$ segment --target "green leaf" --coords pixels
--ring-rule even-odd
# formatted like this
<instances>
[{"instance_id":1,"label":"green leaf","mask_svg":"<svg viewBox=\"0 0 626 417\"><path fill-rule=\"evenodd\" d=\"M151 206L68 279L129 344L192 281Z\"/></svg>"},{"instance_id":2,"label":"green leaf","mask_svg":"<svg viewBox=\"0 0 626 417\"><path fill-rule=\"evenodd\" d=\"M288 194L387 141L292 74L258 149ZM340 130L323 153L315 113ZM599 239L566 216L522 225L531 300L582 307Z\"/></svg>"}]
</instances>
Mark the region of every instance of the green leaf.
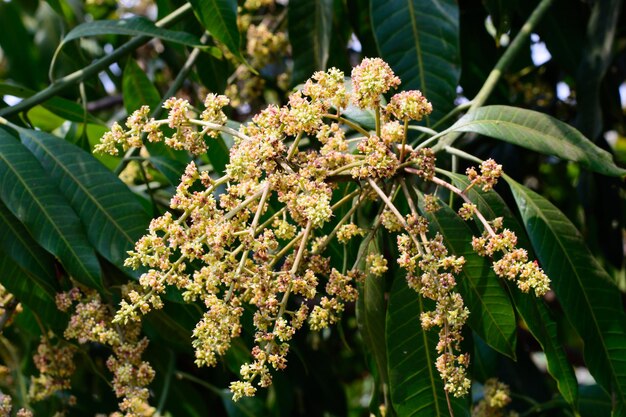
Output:
<instances>
[{"instance_id":1,"label":"green leaf","mask_svg":"<svg viewBox=\"0 0 626 417\"><path fill-rule=\"evenodd\" d=\"M0 47L2 51L4 65L6 65L3 76L3 79L9 78L21 83L37 86L46 81L44 72L40 71L39 67L40 61L40 52L35 46L32 35L24 23L23 16L25 14L23 2L0 2L0 26L2 29L2 36L0 36Z\"/></svg>"},{"instance_id":2,"label":"green leaf","mask_svg":"<svg viewBox=\"0 0 626 417\"><path fill-rule=\"evenodd\" d=\"M11 258L0 251L0 283L24 305L30 308L40 319L42 323L57 331L62 331L67 323L67 318L62 312L57 309L54 296L54 292L50 293L48 288L39 285L40 281L23 269L15 262Z\"/></svg>"},{"instance_id":3,"label":"green leaf","mask_svg":"<svg viewBox=\"0 0 626 417\"><path fill-rule=\"evenodd\" d=\"M150 20L141 16L136 16L128 19L112 20L98 20L80 24L67 33L59 46L59 50L67 43L73 40L85 37L104 35L115 35L146 36L198 48L207 48L207 46L203 45L197 37L187 32L170 30L158 27Z\"/></svg>"},{"instance_id":4,"label":"green leaf","mask_svg":"<svg viewBox=\"0 0 626 417\"><path fill-rule=\"evenodd\" d=\"M568 403L577 406L578 386L574 371L569 361L568 357L558 336L560 332L557 322L543 300L537 298L530 294L523 294L512 282L506 281L508 288L517 310L531 333L540 345L546 356L548 371L557 383L558 389ZM488 219L503 217L503 227L515 232L518 238L518 246L532 252L532 248L524 230L499 194L493 191L485 192L478 190L474 187L468 191L467 196L477 207L480 212ZM453 184L462 190L470 184L465 175L447 173L452 179Z\"/></svg>"},{"instance_id":5,"label":"green leaf","mask_svg":"<svg viewBox=\"0 0 626 417\"><path fill-rule=\"evenodd\" d=\"M460 132L472 132L488 136L548 155L553 155L566 160L578 162L588 169L605 175L620 176L626 175L626 170L616 166L610 153L598 147L586 138L576 129L548 115L534 111L506 106L497 105L481 107L459 119L449 130Z\"/></svg>"},{"instance_id":6,"label":"green leaf","mask_svg":"<svg viewBox=\"0 0 626 417\"><path fill-rule=\"evenodd\" d=\"M362 337L365 344L372 355L377 367L377 376L379 385L384 391L389 382L387 362L387 353L385 344L380 342L385 339L385 319L386 311L385 288L385 278L376 276L368 272L362 285L359 289L359 295L356 306L357 320ZM374 253L381 253L380 249L377 244L376 240L372 239L371 241L362 243L368 243L367 248L363 247L359 248L359 254L363 249L367 254ZM362 258L366 259L367 255Z\"/></svg>"},{"instance_id":7,"label":"green leaf","mask_svg":"<svg viewBox=\"0 0 626 417\"><path fill-rule=\"evenodd\" d=\"M237 0L189 0L190 3L198 19L209 33L216 39L225 45L230 51L234 55L243 61L240 49L241 43L237 23Z\"/></svg>"},{"instance_id":8,"label":"green leaf","mask_svg":"<svg viewBox=\"0 0 626 417\"><path fill-rule=\"evenodd\" d=\"M103 122L90 114L85 115L85 111L81 105L72 101L59 97L55 96L41 104L41 106L58 116L70 121L84 123L85 117L89 123L104 125L104 122ZM35 94L35 91L27 88L7 83L0 83L0 95L12 95L21 98L27 98Z\"/></svg>"},{"instance_id":9,"label":"green leaf","mask_svg":"<svg viewBox=\"0 0 626 417\"><path fill-rule=\"evenodd\" d=\"M57 309L55 301L55 294L60 291L55 274L56 269L54 258L42 248L38 244L19 221L1 201L0 204L0 283L24 305L33 310L42 320L46 324L55 330L62 330L67 321L66 317Z\"/></svg>"},{"instance_id":10,"label":"green leaf","mask_svg":"<svg viewBox=\"0 0 626 417\"><path fill-rule=\"evenodd\" d=\"M451 0L372 0L371 4L373 28L381 57L388 62L396 74L402 80L401 89L406 90L419 89L433 105L433 113L426 120L427 126L439 119L453 108L456 91L460 75L459 26L459 13L457 1Z\"/></svg>"},{"instance_id":11,"label":"green leaf","mask_svg":"<svg viewBox=\"0 0 626 417\"><path fill-rule=\"evenodd\" d=\"M47 252L34 240L26 229L1 201L0 204L0 251L18 265L17 266L29 274L29 281L32 281L32 287L39 287L51 297L60 289L56 280L54 257Z\"/></svg>"},{"instance_id":12,"label":"green leaf","mask_svg":"<svg viewBox=\"0 0 626 417\"><path fill-rule=\"evenodd\" d=\"M434 365L437 357L436 346L438 338L436 331L425 332L420 325L420 313L425 310L424 300L407 285L404 275L396 275L389 297L386 324L386 341L388 357L390 391L393 407L398 416L449 417L442 381ZM456 417L469 416L469 410L464 400L450 397Z\"/></svg>"},{"instance_id":13,"label":"green leaf","mask_svg":"<svg viewBox=\"0 0 626 417\"><path fill-rule=\"evenodd\" d=\"M229 149L226 144L222 136L219 134L217 138L210 138L208 142L208 147L207 156L212 165L214 170L222 176L225 172L226 166L230 160L230 154Z\"/></svg>"},{"instance_id":14,"label":"green leaf","mask_svg":"<svg viewBox=\"0 0 626 417\"><path fill-rule=\"evenodd\" d=\"M148 105L153 112L159 105L161 101L161 97L158 91L137 63L133 60L128 60L123 73L122 86L123 84L123 99L125 108L129 114L138 109L144 105ZM172 184L177 184L189 160L188 155L183 151L176 151L162 143L151 143L147 141L145 143L146 148L151 155L150 160L153 164L167 179Z\"/></svg>"},{"instance_id":15,"label":"green leaf","mask_svg":"<svg viewBox=\"0 0 626 417\"><path fill-rule=\"evenodd\" d=\"M626 405L626 315L621 304L619 291L585 245L583 238L571 222L557 208L544 198L508 177L505 177L510 186L535 251L545 271L552 280L552 286L568 319L584 341L584 356L587 367L598 383L613 395L617 404Z\"/></svg>"},{"instance_id":16,"label":"green leaf","mask_svg":"<svg viewBox=\"0 0 626 417\"><path fill-rule=\"evenodd\" d=\"M145 231L150 220L136 198L126 185L88 153L75 146L47 133L23 129L19 131L22 142L33 154L55 182L61 192L78 215L84 225L90 242L107 260L121 268L129 250L133 248L135 243Z\"/></svg>"},{"instance_id":17,"label":"green leaf","mask_svg":"<svg viewBox=\"0 0 626 417\"><path fill-rule=\"evenodd\" d=\"M294 66L293 71L292 84L303 82L316 71L325 70L329 56L329 48L332 30L333 10L333 0L320 0L316 1L304 0L291 0L288 9L289 38L292 46Z\"/></svg>"},{"instance_id":18,"label":"green leaf","mask_svg":"<svg viewBox=\"0 0 626 417\"><path fill-rule=\"evenodd\" d=\"M580 391L580 413L581 417L611 417L611 399L601 387L597 385L587 385L589 386L582 385Z\"/></svg>"},{"instance_id":19,"label":"green leaf","mask_svg":"<svg viewBox=\"0 0 626 417\"><path fill-rule=\"evenodd\" d=\"M24 225L37 242L48 251L58 257L69 274L78 281L90 287L102 288L101 272L97 257L86 236L80 220L67 201L60 193L56 186L32 154L11 135L4 130L0 130L0 198L9 209Z\"/></svg>"},{"instance_id":20,"label":"green leaf","mask_svg":"<svg viewBox=\"0 0 626 417\"><path fill-rule=\"evenodd\" d=\"M468 319L468 324L485 342L502 354L515 359L516 331L515 315L508 296L500 284L500 280L492 270L490 260L476 254L473 250L471 243L473 233L464 220L459 217L456 212L442 202L438 211L432 213L422 212L432 227L443 236L449 250L456 256L463 256L466 262L461 273L457 276L458 290L471 313Z\"/></svg>"},{"instance_id":21,"label":"green leaf","mask_svg":"<svg viewBox=\"0 0 626 417\"><path fill-rule=\"evenodd\" d=\"M129 59L126 64L123 72L122 85L122 93L125 110L130 114L144 105L149 106L152 111L156 110L161 101L161 95L145 73L133 59Z\"/></svg>"}]
</instances>

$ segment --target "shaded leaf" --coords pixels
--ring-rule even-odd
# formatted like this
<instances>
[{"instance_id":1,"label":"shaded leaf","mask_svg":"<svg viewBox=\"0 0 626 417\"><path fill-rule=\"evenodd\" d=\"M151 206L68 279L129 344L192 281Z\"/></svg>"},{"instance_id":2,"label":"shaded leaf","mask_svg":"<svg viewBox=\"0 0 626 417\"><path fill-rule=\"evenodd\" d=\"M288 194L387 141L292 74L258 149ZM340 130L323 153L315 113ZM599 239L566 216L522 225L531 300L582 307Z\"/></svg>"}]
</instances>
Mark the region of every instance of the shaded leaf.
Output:
<instances>
[{"instance_id":1,"label":"shaded leaf","mask_svg":"<svg viewBox=\"0 0 626 417\"><path fill-rule=\"evenodd\" d=\"M555 0L553 6L548 9L545 15L540 21L537 27L537 31L546 44L551 54L563 69L573 76L576 74L584 49L580 46L585 43L586 32L580 29L586 26L587 15L589 5L568 1L570 0ZM568 24L561 24L561 22L568 22ZM534 6L527 4L531 8Z\"/></svg>"},{"instance_id":2,"label":"shaded leaf","mask_svg":"<svg viewBox=\"0 0 626 417\"><path fill-rule=\"evenodd\" d=\"M488 136L548 155L553 155L566 160L578 162L588 169L606 175L621 176L626 175L626 170L616 166L610 153L596 146L573 127L548 115L534 111L506 106L497 105L481 107L459 119L449 130L460 132L472 132Z\"/></svg>"},{"instance_id":3,"label":"shaded leaf","mask_svg":"<svg viewBox=\"0 0 626 417\"><path fill-rule=\"evenodd\" d=\"M3 53L3 59L8 65L8 70L6 76L20 83L33 86L37 86L45 81L45 73L39 70L40 58L39 52L34 44L32 36L27 29L22 18L23 9L24 5L17 2L0 2L0 26L2 29L2 36L0 36L0 47Z\"/></svg>"},{"instance_id":4,"label":"shaded leaf","mask_svg":"<svg viewBox=\"0 0 626 417\"><path fill-rule=\"evenodd\" d=\"M483 0L483 4L488 11L495 29L496 29L496 42L499 42L500 35L507 33L511 27L511 21L512 3L505 0Z\"/></svg>"},{"instance_id":5,"label":"shaded leaf","mask_svg":"<svg viewBox=\"0 0 626 417\"><path fill-rule=\"evenodd\" d=\"M580 389L580 415L583 417L611 417L611 399L599 385L592 385L586 386L582 385Z\"/></svg>"},{"instance_id":6,"label":"shaded leaf","mask_svg":"<svg viewBox=\"0 0 626 417\"><path fill-rule=\"evenodd\" d=\"M85 151L50 134L25 129L19 131L22 142L33 154L55 182L84 225L90 242L105 258L118 267L123 268L123 263L128 251L133 249L135 243L147 228L150 219L127 186L117 177Z\"/></svg>"},{"instance_id":7,"label":"shaded leaf","mask_svg":"<svg viewBox=\"0 0 626 417\"><path fill-rule=\"evenodd\" d=\"M86 236L80 220L67 201L60 193L56 186L32 154L11 135L4 130L0 130L0 198L10 210L24 225L37 242L48 251L57 256L70 275L87 286L102 288L100 266L95 253Z\"/></svg>"},{"instance_id":8,"label":"shaded leaf","mask_svg":"<svg viewBox=\"0 0 626 417\"><path fill-rule=\"evenodd\" d=\"M225 172L226 166L230 160L230 153L228 148L222 136L220 135L216 138L210 138L208 141L208 147L207 156L212 165L214 170L222 176Z\"/></svg>"},{"instance_id":9,"label":"shaded leaf","mask_svg":"<svg viewBox=\"0 0 626 417\"><path fill-rule=\"evenodd\" d=\"M333 10L333 0L321 0L317 1L303 0L291 0L288 9L289 39L292 46L294 63L292 83L296 84L304 81L312 75L315 71L326 70L326 66L329 56L329 48L332 30Z\"/></svg>"},{"instance_id":10,"label":"shaded leaf","mask_svg":"<svg viewBox=\"0 0 626 417\"><path fill-rule=\"evenodd\" d=\"M1 201L0 204L0 251L18 265L22 269L30 274L29 279L34 281L31 285L34 287L39 287L51 297L60 289L56 280L55 271L54 257L40 247L21 223L9 210Z\"/></svg>"},{"instance_id":11,"label":"shaded leaf","mask_svg":"<svg viewBox=\"0 0 626 417\"><path fill-rule=\"evenodd\" d=\"M457 277L458 290L471 313L468 319L468 324L485 342L499 352L511 358L515 359L516 331L515 315L509 299L492 269L490 260L475 254L471 244L473 233L464 220L459 217L454 210L442 203L437 211L433 213L422 212L429 221L430 225L442 235L450 252L456 256L463 256L466 262L461 272ZM420 211L422 209L420 200Z\"/></svg>"},{"instance_id":12,"label":"shaded leaf","mask_svg":"<svg viewBox=\"0 0 626 417\"><path fill-rule=\"evenodd\" d=\"M425 310L424 300L407 285L404 276L398 275L394 281L389 296L386 324L386 341L388 358L390 391L393 407L398 416L449 417L442 381L434 365L437 357L436 346L438 338L436 331L425 332L420 325L420 313ZM465 400L451 397L455 416L461 417L470 415Z\"/></svg>"},{"instance_id":13,"label":"shaded leaf","mask_svg":"<svg viewBox=\"0 0 626 417\"><path fill-rule=\"evenodd\" d=\"M552 280L552 286L568 319L584 341L584 356L587 367L598 383L614 396L617 404L626 405L626 315L622 307L618 289L613 285L608 275L597 262L585 245L581 235L571 222L554 206L544 198L508 177L505 177L511 188L534 249L545 271Z\"/></svg>"},{"instance_id":14,"label":"shaded leaf","mask_svg":"<svg viewBox=\"0 0 626 417\"><path fill-rule=\"evenodd\" d=\"M433 105L433 112L426 120L427 126L439 119L453 108L456 91L460 75L459 26L459 12L457 2L453 0L372 0L371 4L373 29L381 56L393 69L396 74L402 80L401 89L406 90L419 89Z\"/></svg>"},{"instance_id":15,"label":"shaded leaf","mask_svg":"<svg viewBox=\"0 0 626 417\"><path fill-rule=\"evenodd\" d=\"M189 3L191 4L195 14L206 30L216 39L225 45L233 55L243 60L240 50L241 43L237 23L237 0L190 0Z\"/></svg>"},{"instance_id":16,"label":"shaded leaf","mask_svg":"<svg viewBox=\"0 0 626 417\"><path fill-rule=\"evenodd\" d=\"M161 95L145 73L133 59L129 59L126 64L123 72L122 85L122 94L125 109L129 114L146 104L153 111L157 109L161 101Z\"/></svg>"},{"instance_id":17,"label":"shaded leaf","mask_svg":"<svg viewBox=\"0 0 626 417\"><path fill-rule=\"evenodd\" d=\"M40 285L42 282L23 269L6 254L0 251L0 282L9 292L15 296L18 301L32 310L40 319L42 323L57 331L62 331L67 323L67 318L62 312L57 309L54 296L54 292L51 293L47 287Z\"/></svg>"},{"instance_id":18,"label":"shaded leaf","mask_svg":"<svg viewBox=\"0 0 626 417\"><path fill-rule=\"evenodd\" d=\"M568 403L576 406L578 394L578 384L572 366L569 362L567 354L558 336L560 332L556 321L544 301L535 297L531 294L523 294L512 282L506 281L511 296L518 311L532 335L540 345L546 356L547 366L548 371L557 383L558 389ZM515 232L518 238L518 246L532 252L532 247L527 238L526 233L506 204L496 192L484 192L473 187L467 194L469 198L477 207L479 211L489 219L503 216L503 227ZM452 179L453 184L461 189L465 189L469 184L466 176L457 174L447 173Z\"/></svg>"}]
</instances>

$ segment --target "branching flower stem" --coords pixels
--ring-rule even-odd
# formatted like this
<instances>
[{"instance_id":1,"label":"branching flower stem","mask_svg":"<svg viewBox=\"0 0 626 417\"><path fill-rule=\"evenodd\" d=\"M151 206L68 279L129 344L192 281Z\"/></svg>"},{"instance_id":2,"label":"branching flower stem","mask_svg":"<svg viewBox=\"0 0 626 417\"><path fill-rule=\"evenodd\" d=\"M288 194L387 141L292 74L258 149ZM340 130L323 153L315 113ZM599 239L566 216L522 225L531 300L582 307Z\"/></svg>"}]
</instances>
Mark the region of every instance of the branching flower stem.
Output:
<instances>
[{"instance_id":1,"label":"branching flower stem","mask_svg":"<svg viewBox=\"0 0 626 417\"><path fill-rule=\"evenodd\" d=\"M354 130L360 133L366 137L370 137L370 133L366 130L357 124L343 117L327 113L323 115L323 117L335 120L342 124L344 124L350 127Z\"/></svg>"},{"instance_id":2,"label":"branching flower stem","mask_svg":"<svg viewBox=\"0 0 626 417\"><path fill-rule=\"evenodd\" d=\"M396 217L399 222L404 228L407 232L415 244L421 254L423 250L421 243L413 233L409 231L409 227L405 219L394 204L388 197L380 188L375 181L368 177L368 182L372 188L378 195L385 204L391 211Z\"/></svg>"},{"instance_id":3,"label":"branching flower stem","mask_svg":"<svg viewBox=\"0 0 626 417\"><path fill-rule=\"evenodd\" d=\"M359 207L363 200L359 198L356 202L354 202L352 206L348 211L337 223L331 232L327 236L322 243L319 244L313 254L319 254L323 252L326 247L335 236L340 228L351 218L354 213Z\"/></svg>"},{"instance_id":4,"label":"branching flower stem","mask_svg":"<svg viewBox=\"0 0 626 417\"><path fill-rule=\"evenodd\" d=\"M465 202L469 204L473 204L472 202L462 190L447 182L437 177L429 179L436 184L447 189L462 198ZM496 236L495 232L489 223L483 215L479 210L475 210L474 213L490 236ZM407 173L417 174L418 170L411 168L404 168Z\"/></svg>"}]
</instances>

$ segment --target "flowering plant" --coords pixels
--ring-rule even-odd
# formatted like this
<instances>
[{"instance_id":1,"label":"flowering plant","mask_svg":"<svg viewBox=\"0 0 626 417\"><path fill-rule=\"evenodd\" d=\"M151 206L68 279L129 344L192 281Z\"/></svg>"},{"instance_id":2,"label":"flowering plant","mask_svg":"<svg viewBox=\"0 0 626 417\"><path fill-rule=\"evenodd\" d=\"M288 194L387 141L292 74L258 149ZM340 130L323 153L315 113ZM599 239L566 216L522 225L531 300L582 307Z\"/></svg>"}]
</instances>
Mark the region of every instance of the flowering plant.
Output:
<instances>
[{"instance_id":1,"label":"flowering plant","mask_svg":"<svg viewBox=\"0 0 626 417\"><path fill-rule=\"evenodd\" d=\"M442 1L436 35L416 14L399 15L385 2L372 1L372 23L377 44L370 44L362 22L354 27L352 64L327 50L344 33L335 26L333 2L269 1L191 1L154 24L144 18L86 23L69 32L55 53L50 74L62 63L65 44L76 38L105 33L140 35L79 72L56 81L48 88L0 112L0 222L0 259L3 336L0 341L0 415L105 413L116 416L201 415L215 405L227 415L348 414L346 403L355 416L368 407L373 415L494 416L534 415L552 407L567 415L586 415L583 398L594 398L620 416L626 403L622 353L626 336L619 292L569 219L547 199L520 183L509 157L479 148L492 138L561 160L607 177L620 178L626 173L610 156L573 127L541 112L505 105L485 105L501 78L553 1L541 0L471 101L463 102L456 60L457 42L459 4ZM140 45L147 35L192 48L176 75L152 74L169 80L163 97L146 74L163 44L155 42L126 62L120 86L126 115L110 114L107 128L94 128L110 107L88 110L87 95L94 93L81 84L84 114L76 121L75 104L59 97L49 107L69 119L48 130L31 110L21 120L16 114L46 100L53 90L86 78ZM411 47L421 59L409 68L397 54L405 46L383 17L409 21L425 39L438 39L439 49L417 37ZM586 366L603 392L590 395L577 381L565 348L581 351ZM537 397L515 379L525 366L543 376L553 398ZM187 17L208 31L200 36L164 28ZM90 141L71 144L56 137L73 123ZM90 2L87 10L128 13L116 4ZM308 14L316 12L318 26L299 32ZM585 339L584 347L560 339L564 333ZM197 400L197 389L210 391L213 399ZM148 13L153 6L141 3L131 13ZM493 32L498 45L504 33ZM328 393L320 406L319 391ZM503 79L513 87L519 80Z\"/></svg>"}]
</instances>

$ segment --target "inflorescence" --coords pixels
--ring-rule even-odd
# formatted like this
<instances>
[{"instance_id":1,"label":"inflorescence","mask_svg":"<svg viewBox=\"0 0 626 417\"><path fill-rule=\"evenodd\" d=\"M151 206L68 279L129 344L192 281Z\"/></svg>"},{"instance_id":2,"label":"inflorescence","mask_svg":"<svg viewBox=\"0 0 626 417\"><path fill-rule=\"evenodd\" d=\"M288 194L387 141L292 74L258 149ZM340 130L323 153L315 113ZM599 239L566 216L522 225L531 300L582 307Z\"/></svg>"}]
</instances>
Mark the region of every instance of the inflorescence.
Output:
<instances>
[{"instance_id":1,"label":"inflorescence","mask_svg":"<svg viewBox=\"0 0 626 417\"><path fill-rule=\"evenodd\" d=\"M487 221L462 191L436 176L434 152L426 146L407 147L408 124L428 116L433 108L419 90L396 93L385 106L383 96L399 86L400 80L383 60L367 58L351 72L352 91L347 90L343 72L336 69L315 73L284 107L271 105L236 130L228 127L223 109L230 99L209 93L200 111L183 99L171 98L164 104L169 116L161 121L149 118L149 108L143 107L129 116L125 127L116 124L102 139L96 150L117 155L119 149L142 146L142 137L199 155L207 152L206 138L225 133L235 138L225 174L217 179L190 162L170 202L171 211L151 221L148 233L140 239L126 261L127 267L147 269L136 288L129 289L112 321L121 326L130 326L152 310L162 308L166 287L179 288L185 301L204 304L204 314L192 333L197 366L215 366L241 332L244 309L253 311L254 341L250 361L240 368L241 379L230 384L235 399L255 394L257 388L271 385L272 371L285 368L292 338L306 323L311 330L320 330L338 321L347 304L355 301L366 272L381 277L389 268L383 254L370 254L351 269L336 270L324 250L333 239L344 245L352 239L362 239L380 225L397 236L398 263L405 271L409 287L435 302L435 309L421 313L421 324L424 329L439 328L437 367L447 392L459 397L466 394L471 384L467 376L469 354L461 352L461 330L470 314L456 288L456 279L466 260L449 252L441 235L434 233L420 209L433 213L443 204L436 197L422 192L433 184L447 188L465 199L458 215L467 220L477 218L483 226L484 234L473 239L473 247L480 255L500 258L492 265L497 275L515 281L522 291L533 289L539 297L548 290L549 279L523 249L517 249L515 233L502 228L501 218ZM118 395L144 400L143 388L151 378L150 371L140 378L142 341L131 330L127 340L109 338L106 326L99 335L78 327L71 336L81 340L99 340L113 347L117 357L128 355L136 393L119 390ZM490 191L501 174L501 166L490 160L467 172L471 184ZM341 115L349 105L376 111L376 130L371 132ZM355 224L355 210L374 201L381 202L381 214L368 224ZM354 191L340 197L332 192L347 181L359 184ZM399 194L405 195L411 212L403 215L393 203ZM318 146L300 148L304 138ZM111 359L112 370L121 365L121 359ZM174 134L166 135L162 128L168 126ZM277 202L279 208L270 208L270 200Z\"/></svg>"}]
</instances>

